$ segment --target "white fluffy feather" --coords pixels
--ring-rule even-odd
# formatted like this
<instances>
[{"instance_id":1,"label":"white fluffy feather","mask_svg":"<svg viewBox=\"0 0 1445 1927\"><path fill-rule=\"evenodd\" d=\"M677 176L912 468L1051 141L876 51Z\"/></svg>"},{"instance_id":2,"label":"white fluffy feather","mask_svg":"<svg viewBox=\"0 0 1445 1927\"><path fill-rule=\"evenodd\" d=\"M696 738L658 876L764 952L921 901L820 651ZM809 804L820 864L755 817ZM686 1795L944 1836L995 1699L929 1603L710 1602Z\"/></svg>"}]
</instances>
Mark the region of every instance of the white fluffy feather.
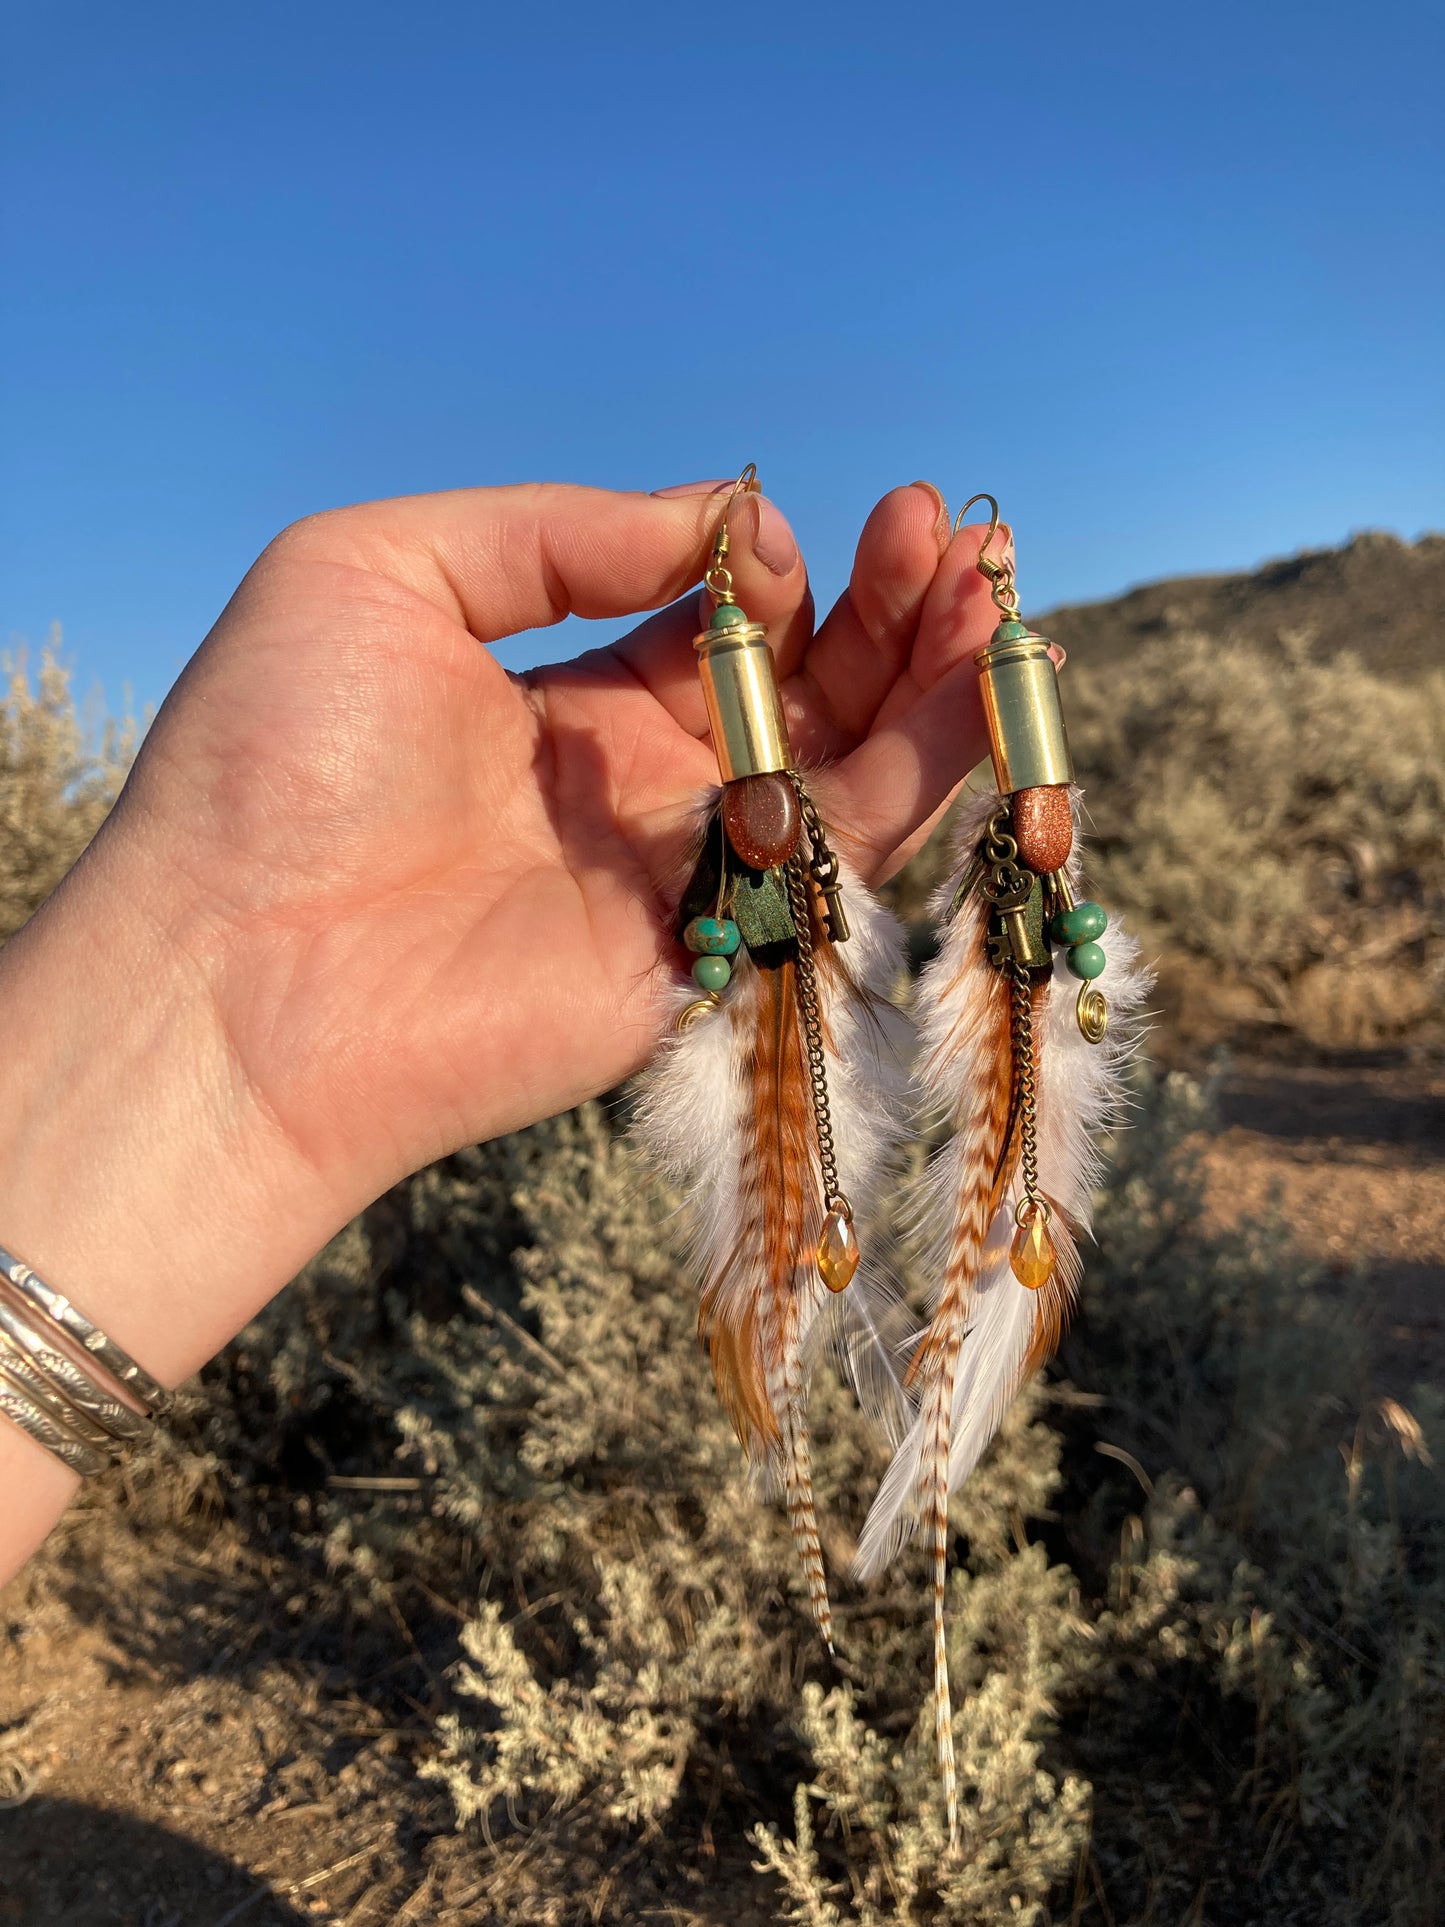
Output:
<instances>
[{"instance_id":1,"label":"white fluffy feather","mask_svg":"<svg viewBox=\"0 0 1445 1927\"><path fill-rule=\"evenodd\" d=\"M858 995L840 994L840 987L820 976L819 993L826 1043L828 1088L840 1182L854 1209L863 1262L846 1292L828 1294L815 1272L804 1282L811 1325L820 1309L828 1311L828 1335L867 1409L892 1429L900 1429L907 1413L896 1362L906 1321L896 1294L881 1267L869 1261L870 1232L912 1121L912 1026L894 1002L906 974L906 939L900 924L844 865L842 870L843 902L852 935L835 953ZM691 981L674 981L665 992L666 1035L657 1055L638 1081L633 1133L647 1160L681 1192L689 1270L706 1278L738 1239L742 1138L748 1126L747 1066L759 973L744 964L718 1012L678 1032L675 1019L699 996ZM730 1289L746 1291L746 1276L739 1270Z\"/></svg>"},{"instance_id":2,"label":"white fluffy feather","mask_svg":"<svg viewBox=\"0 0 1445 1927\"><path fill-rule=\"evenodd\" d=\"M1078 985L1058 953L1039 1034L1038 1150L1041 1187L1081 1235L1088 1233L1102 1161L1100 1140L1122 1120L1122 1066L1134 1047L1149 977L1138 965L1138 944L1112 921L1106 938L1109 964L1101 983L1110 1005L1110 1026L1101 1044L1089 1045L1074 1019ZM951 1493L971 1475L1016 1393L1033 1336L1039 1296L1019 1284L1008 1263L1020 1183L1016 1174L991 1224L974 1288L953 1388L948 1484ZM930 1110L956 1119L962 1096L956 1080L946 1081L959 1049L979 1028L992 969L986 963L967 973L968 946L978 947L985 913L980 904L948 924L938 958L922 973L917 996L922 1100ZM926 1413L919 1412L892 1461L865 1523L855 1569L865 1577L886 1568L919 1523L916 1505L928 1444ZM929 1277L939 1278L953 1233L963 1146L957 1135L935 1155L921 1189L916 1219ZM960 816L951 875L931 906L943 918L998 799L991 793L969 800ZM1064 1264L1077 1265L1077 1257L1057 1214L1051 1229ZM959 983L961 993L948 1000L934 994L940 984ZM1080 868L1077 846L1069 865L1071 887L1077 884Z\"/></svg>"},{"instance_id":3,"label":"white fluffy feather","mask_svg":"<svg viewBox=\"0 0 1445 1927\"><path fill-rule=\"evenodd\" d=\"M634 1130L642 1150L682 1193L690 1271L711 1296L711 1324L742 1333L757 1356L777 1437L769 1444L741 1423L761 1484L786 1498L821 1626L828 1633L827 1603L812 1518L805 1405L806 1379L821 1342L831 1342L865 1406L899 1438L909 1410L897 1373L901 1308L875 1267L865 1262L843 1294L828 1293L813 1262L824 1211L815 1154L810 1154L807 1190L797 1212L796 1261L778 1278L775 1246L769 1250L755 1210L757 1159L749 1154L758 1125L751 1079L770 992L763 972L741 957L720 1009L677 1032L676 1018L698 994L691 984L680 980L667 990L667 1039L640 1083ZM909 1122L911 1025L892 1002L904 976L904 934L889 913L845 871L842 882L851 939L826 954L817 982L839 1183L853 1206L860 1247L868 1253L869 1231Z\"/></svg>"}]
</instances>

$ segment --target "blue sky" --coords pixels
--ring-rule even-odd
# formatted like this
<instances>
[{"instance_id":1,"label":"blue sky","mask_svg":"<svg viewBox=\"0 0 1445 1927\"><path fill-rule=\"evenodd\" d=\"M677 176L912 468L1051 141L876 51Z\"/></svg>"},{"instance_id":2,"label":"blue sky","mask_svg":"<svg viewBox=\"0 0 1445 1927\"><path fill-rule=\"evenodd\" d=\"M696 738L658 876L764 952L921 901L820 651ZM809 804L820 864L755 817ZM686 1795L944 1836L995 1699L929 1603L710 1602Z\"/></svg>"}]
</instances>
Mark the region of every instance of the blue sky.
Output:
<instances>
[{"instance_id":1,"label":"blue sky","mask_svg":"<svg viewBox=\"0 0 1445 1927\"><path fill-rule=\"evenodd\" d=\"M36 643L60 620L79 689L157 701L267 537L301 512L371 496L543 476L643 489L733 471L751 458L798 530L822 596L837 592L862 515L886 487L925 475L953 500L991 488L1018 529L1022 595L1035 608L1170 573L1238 567L1376 525L1411 535L1442 524L1442 11L1422 4L1013 5L986 13L876 5L680 6L269 4L206 8L142 2L17 8L3 49L4 297L0 304L0 635ZM567 652L555 631L509 646L514 664Z\"/></svg>"}]
</instances>

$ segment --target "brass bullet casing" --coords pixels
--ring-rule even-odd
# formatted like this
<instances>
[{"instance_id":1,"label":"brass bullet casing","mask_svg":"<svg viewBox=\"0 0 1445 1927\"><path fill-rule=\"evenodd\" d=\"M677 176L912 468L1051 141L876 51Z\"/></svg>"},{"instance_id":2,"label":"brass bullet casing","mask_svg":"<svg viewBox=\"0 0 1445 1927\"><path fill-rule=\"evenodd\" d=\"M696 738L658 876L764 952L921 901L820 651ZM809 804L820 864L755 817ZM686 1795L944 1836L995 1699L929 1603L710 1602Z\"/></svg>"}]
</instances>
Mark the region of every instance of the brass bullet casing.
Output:
<instances>
[{"instance_id":1,"label":"brass bullet casing","mask_svg":"<svg viewBox=\"0 0 1445 1927\"><path fill-rule=\"evenodd\" d=\"M1048 654L1048 642L1015 619L1001 623L989 645L976 656L996 784L1001 796L1036 787L1073 783L1074 770L1066 734L1055 667Z\"/></svg>"},{"instance_id":2,"label":"brass bullet casing","mask_svg":"<svg viewBox=\"0 0 1445 1927\"><path fill-rule=\"evenodd\" d=\"M695 638L701 682L722 782L791 769L792 758L764 626L757 624L740 624L732 628L706 630Z\"/></svg>"}]
</instances>

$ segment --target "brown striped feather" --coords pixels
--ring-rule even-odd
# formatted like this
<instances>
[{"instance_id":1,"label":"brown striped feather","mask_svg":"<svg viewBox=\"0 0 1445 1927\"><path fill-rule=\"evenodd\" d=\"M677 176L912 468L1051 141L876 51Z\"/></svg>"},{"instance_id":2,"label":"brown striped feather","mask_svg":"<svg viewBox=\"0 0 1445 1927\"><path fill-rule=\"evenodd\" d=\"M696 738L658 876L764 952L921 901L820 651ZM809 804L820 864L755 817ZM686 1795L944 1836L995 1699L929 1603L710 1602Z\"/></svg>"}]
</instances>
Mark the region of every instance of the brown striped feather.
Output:
<instances>
[{"instance_id":1,"label":"brown striped feather","mask_svg":"<svg viewBox=\"0 0 1445 1927\"><path fill-rule=\"evenodd\" d=\"M800 1350L799 1285L810 1281L822 1209L816 1133L799 1006L796 965L790 958L777 967L757 970L756 1005L746 1069L748 1130L741 1159L738 1237L725 1263L704 1289L699 1312L699 1332L707 1345L719 1395L750 1457L778 1465L790 1524L808 1585L811 1610L831 1649L831 1623L812 1488ZM746 1310L737 1317L734 1275L741 1268L750 1282Z\"/></svg>"}]
</instances>

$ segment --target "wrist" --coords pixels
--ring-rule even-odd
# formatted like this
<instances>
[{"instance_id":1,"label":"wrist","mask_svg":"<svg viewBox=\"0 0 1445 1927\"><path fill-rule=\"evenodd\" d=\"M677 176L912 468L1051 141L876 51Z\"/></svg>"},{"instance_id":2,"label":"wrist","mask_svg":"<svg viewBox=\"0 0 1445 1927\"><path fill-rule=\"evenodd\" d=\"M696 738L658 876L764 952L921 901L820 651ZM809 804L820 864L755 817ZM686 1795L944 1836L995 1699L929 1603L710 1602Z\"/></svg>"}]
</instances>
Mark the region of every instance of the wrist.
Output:
<instances>
[{"instance_id":1,"label":"wrist","mask_svg":"<svg viewBox=\"0 0 1445 1927\"><path fill-rule=\"evenodd\" d=\"M175 938L176 920L158 913L164 879L149 893L120 824L112 824L36 918L0 952L0 1022L8 1043L0 1068L0 1240L104 1326L162 1382L175 1384L216 1352L331 1234L325 1189L271 1122L231 1060L203 968Z\"/></svg>"}]
</instances>

